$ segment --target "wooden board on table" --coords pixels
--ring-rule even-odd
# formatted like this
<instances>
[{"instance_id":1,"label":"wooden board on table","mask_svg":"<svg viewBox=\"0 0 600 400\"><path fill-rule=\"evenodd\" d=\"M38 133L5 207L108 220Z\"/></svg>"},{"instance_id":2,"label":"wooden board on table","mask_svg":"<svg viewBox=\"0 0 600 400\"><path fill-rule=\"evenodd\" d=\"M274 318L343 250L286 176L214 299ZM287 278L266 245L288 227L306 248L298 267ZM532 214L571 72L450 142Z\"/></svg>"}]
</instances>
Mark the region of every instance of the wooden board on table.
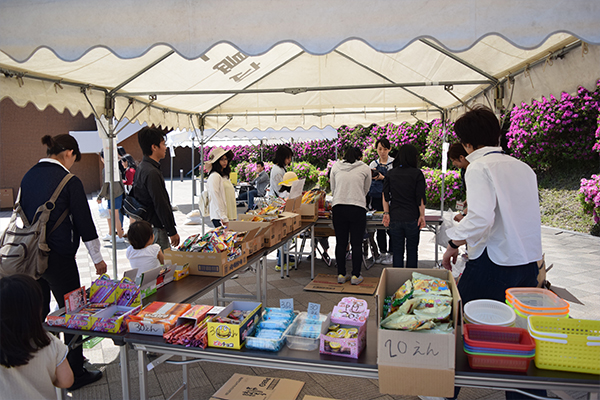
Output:
<instances>
[{"instance_id":1,"label":"wooden board on table","mask_svg":"<svg viewBox=\"0 0 600 400\"><path fill-rule=\"evenodd\" d=\"M315 291L335 293L373 295L378 287L379 279L378 277L365 277L362 283L358 285L352 285L350 281L343 284L337 284L337 275L323 274L319 274L303 289L307 291Z\"/></svg>"}]
</instances>

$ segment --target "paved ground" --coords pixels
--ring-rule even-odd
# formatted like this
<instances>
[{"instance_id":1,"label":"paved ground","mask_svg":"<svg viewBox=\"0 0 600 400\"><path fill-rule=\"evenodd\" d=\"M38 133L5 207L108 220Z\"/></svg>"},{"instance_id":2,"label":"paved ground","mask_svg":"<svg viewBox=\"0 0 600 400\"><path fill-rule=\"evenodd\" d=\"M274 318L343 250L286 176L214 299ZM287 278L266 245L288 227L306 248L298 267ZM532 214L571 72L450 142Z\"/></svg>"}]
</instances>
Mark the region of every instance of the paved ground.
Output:
<instances>
[{"instance_id":1,"label":"paved ground","mask_svg":"<svg viewBox=\"0 0 600 400\"><path fill-rule=\"evenodd\" d=\"M566 288L584 304L571 303L570 315L575 318L600 319L600 238L556 229L543 227L542 232L543 247L548 265L554 265L547 278L555 286ZM245 367L203 362L190 366L190 386L193 399L207 399L236 372L253 375L282 377L304 381L305 385L298 399L310 395L341 399L380 400L403 399L417 399L411 396L392 396L379 394L377 380L362 379L339 376ZM326 293L304 292L303 287L310 282L310 264L303 262L298 269L290 271L290 277L282 280L274 269L276 255L270 255L269 260L268 289L268 306L278 306L280 298L293 297L296 310L305 311L309 301L320 303L322 310L331 310L342 296ZM83 352L90 361L90 367L104 371L104 376L99 382L71 393L72 399L121 399L121 388L118 349L110 340L104 340L93 348ZM149 396L153 399L167 399L178 386L180 367L161 365L149 373ZM186 214L192 210L191 180L182 182L174 182L173 189L174 204L180 209L175 214L181 238L202 231L199 225L184 225ZM246 293L254 290L256 281L253 271L247 271L234 280L229 280L226 285L227 292ZM434 253L433 234L423 231L419 251L420 267L431 268L434 263ZM88 287L95 276L94 267L83 245L77 255L82 284ZM501 391L464 388L458 399L477 399L494 400L505 398ZM130 383L132 398L138 398L137 359L133 351L129 351L130 365ZM107 221L99 218L93 195L88 196L100 238L108 233ZM126 244L117 244L117 263L119 277L129 267L125 255ZM103 250L109 273L113 272L111 247L107 242ZM336 273L319 260L315 264L317 273ZM363 272L365 276L380 276L382 265L376 264L372 269ZM3 210L0 214L0 228L4 230L11 213ZM212 304L212 293L196 300L195 304ZM374 296L365 296L371 309L375 309ZM568 392L572 397L578 399L586 397L584 393ZM334 238L329 240L332 247L329 253L333 255ZM167 188L171 193L171 184L167 181Z\"/></svg>"}]
</instances>

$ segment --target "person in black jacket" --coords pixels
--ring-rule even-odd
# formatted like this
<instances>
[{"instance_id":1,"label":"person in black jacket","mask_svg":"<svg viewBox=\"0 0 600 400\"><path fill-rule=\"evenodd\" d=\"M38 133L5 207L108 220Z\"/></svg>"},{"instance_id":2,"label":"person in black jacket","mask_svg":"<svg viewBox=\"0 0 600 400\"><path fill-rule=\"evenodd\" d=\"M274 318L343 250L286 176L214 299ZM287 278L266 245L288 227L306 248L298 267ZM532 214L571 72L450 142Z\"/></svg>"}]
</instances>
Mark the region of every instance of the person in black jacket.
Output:
<instances>
[{"instance_id":1,"label":"person in black jacket","mask_svg":"<svg viewBox=\"0 0 600 400\"><path fill-rule=\"evenodd\" d=\"M179 243L180 239L175 226L175 221L169 197L165 185L164 178L160 169L159 161L165 157L167 149L165 142L164 133L158 128L144 127L138 133L138 141L144 156L136 171L132 189L132 194L142 205L146 206L149 212L148 220L153 226L155 242L160 245L162 250L168 249L171 245L176 247Z\"/></svg>"},{"instance_id":2,"label":"person in black jacket","mask_svg":"<svg viewBox=\"0 0 600 400\"><path fill-rule=\"evenodd\" d=\"M406 268L418 268L418 250L420 230L426 226L424 211L426 203L425 179L421 170L417 168L418 158L418 151L413 145L407 144L400 147L398 155L394 161L394 168L389 171L383 182L383 206L384 212L383 223L385 227L389 226L393 253L393 267L404 267L404 250L406 242Z\"/></svg>"},{"instance_id":3,"label":"person in black jacket","mask_svg":"<svg viewBox=\"0 0 600 400\"><path fill-rule=\"evenodd\" d=\"M47 269L38 281L43 290L42 320L46 317L50 310L50 292L52 292L59 306L64 307L64 295L81 287L78 268L75 257L81 240L85 243L98 275L105 273L107 268L100 251L100 244L82 182L79 178L73 177L68 182L57 199L55 207L50 214L46 232L51 232L55 224L66 209L69 209L68 215L54 231L47 236L47 243L51 250L49 254ZM37 208L49 199L61 181L68 174L75 161L79 161L81 157L77 141L67 133L52 137L47 135L42 138L42 143L47 146L47 158L42 159L26 173L21 182L21 196L20 203L28 220L33 222ZM82 347L80 346L69 351L67 356L75 378L71 391L98 380L102 377L102 371L89 371L85 369ZM65 335L65 344L70 342L72 335Z\"/></svg>"}]
</instances>

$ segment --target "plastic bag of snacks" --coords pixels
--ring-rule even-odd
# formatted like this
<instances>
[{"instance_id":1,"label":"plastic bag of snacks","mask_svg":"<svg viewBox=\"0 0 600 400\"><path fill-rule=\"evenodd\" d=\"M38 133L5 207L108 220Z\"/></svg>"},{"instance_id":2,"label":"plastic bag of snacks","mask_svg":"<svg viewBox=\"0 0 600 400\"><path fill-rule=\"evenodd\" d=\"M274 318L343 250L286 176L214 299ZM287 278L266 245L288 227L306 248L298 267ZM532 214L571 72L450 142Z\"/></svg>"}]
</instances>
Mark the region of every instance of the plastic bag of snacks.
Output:
<instances>
[{"instance_id":1,"label":"plastic bag of snacks","mask_svg":"<svg viewBox=\"0 0 600 400\"><path fill-rule=\"evenodd\" d=\"M384 301L383 311L384 311L381 327L387 329L412 330L433 330L443 332L447 331L448 324L445 323L450 319L452 308L452 298L450 289L447 281L419 273L413 271L412 280L407 280L392 296L388 296Z\"/></svg>"},{"instance_id":2,"label":"plastic bag of snacks","mask_svg":"<svg viewBox=\"0 0 600 400\"><path fill-rule=\"evenodd\" d=\"M237 232L228 230L223 227L219 227L206 233L205 235L197 234L189 236L178 248L178 251L180 251L219 253L225 251L231 254L241 251L239 248L242 241L247 232Z\"/></svg>"}]
</instances>

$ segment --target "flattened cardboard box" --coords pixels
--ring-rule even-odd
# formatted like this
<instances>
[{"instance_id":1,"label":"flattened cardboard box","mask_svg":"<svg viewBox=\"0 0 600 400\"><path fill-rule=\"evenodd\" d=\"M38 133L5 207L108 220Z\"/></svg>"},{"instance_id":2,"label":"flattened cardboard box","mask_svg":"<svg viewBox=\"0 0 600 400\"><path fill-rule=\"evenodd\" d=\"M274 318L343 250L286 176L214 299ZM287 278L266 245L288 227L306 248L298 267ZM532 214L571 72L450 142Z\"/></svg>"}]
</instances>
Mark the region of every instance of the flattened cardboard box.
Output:
<instances>
[{"instance_id":1,"label":"flattened cardboard box","mask_svg":"<svg viewBox=\"0 0 600 400\"><path fill-rule=\"evenodd\" d=\"M384 300L387 295L391 295L407 280L412 278L412 272L416 272L447 280L451 288L453 299L453 306L452 315L454 327L454 332L447 334L433 334L429 333L382 329L378 326L378 361L379 385L381 393L400 395L414 395L452 397L454 393L456 326L461 307L459 293L454 279L449 271L441 269L403 269L385 268L382 273L377 293L377 317L378 325L381 320Z\"/></svg>"},{"instance_id":2,"label":"flattened cardboard box","mask_svg":"<svg viewBox=\"0 0 600 400\"><path fill-rule=\"evenodd\" d=\"M317 291L333 293L358 294L373 295L378 287L379 281L378 277L364 277L363 282L359 285L352 285L349 281L343 284L339 284L337 281L337 275L325 274L318 274L308 285L304 287L304 290L311 291Z\"/></svg>"},{"instance_id":3,"label":"flattened cardboard box","mask_svg":"<svg viewBox=\"0 0 600 400\"><path fill-rule=\"evenodd\" d=\"M296 400L304 384L304 382L287 379L267 377L252 376L235 373L209 400L244 400L248 399L257 400Z\"/></svg>"}]
</instances>

